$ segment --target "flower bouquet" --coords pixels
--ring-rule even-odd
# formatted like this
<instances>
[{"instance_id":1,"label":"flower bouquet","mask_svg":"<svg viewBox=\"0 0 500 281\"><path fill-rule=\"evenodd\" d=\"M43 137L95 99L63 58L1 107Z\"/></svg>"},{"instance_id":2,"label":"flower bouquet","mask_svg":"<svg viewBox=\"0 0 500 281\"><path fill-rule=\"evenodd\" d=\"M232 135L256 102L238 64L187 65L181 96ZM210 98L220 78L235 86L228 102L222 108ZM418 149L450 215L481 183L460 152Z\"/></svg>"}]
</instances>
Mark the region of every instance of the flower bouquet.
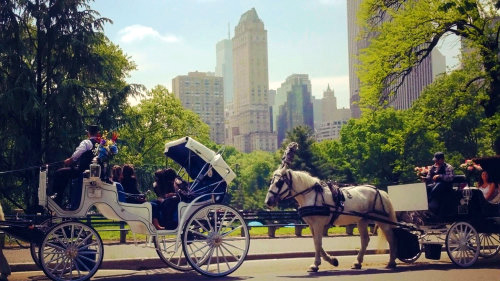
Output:
<instances>
[{"instance_id":1,"label":"flower bouquet","mask_svg":"<svg viewBox=\"0 0 500 281\"><path fill-rule=\"evenodd\" d=\"M109 165L109 161L118 153L118 149L116 143L118 136L117 132L113 132L110 139L107 138L108 132L104 131L102 136L98 135L94 150L94 154L97 158L98 162L101 166L102 171L101 176L102 179L107 179L109 173L108 169Z\"/></svg>"},{"instance_id":2,"label":"flower bouquet","mask_svg":"<svg viewBox=\"0 0 500 281\"><path fill-rule=\"evenodd\" d=\"M467 159L464 163L460 165L460 170L461 168L464 172L466 177L467 177L469 184L469 186L472 186L474 182L478 181L480 176L483 169L482 168L479 164L474 163L473 160Z\"/></svg>"},{"instance_id":3,"label":"flower bouquet","mask_svg":"<svg viewBox=\"0 0 500 281\"><path fill-rule=\"evenodd\" d=\"M414 169L418 178L422 178L427 176L430 170L430 166L424 166L422 167L415 167L415 169Z\"/></svg>"}]
</instances>

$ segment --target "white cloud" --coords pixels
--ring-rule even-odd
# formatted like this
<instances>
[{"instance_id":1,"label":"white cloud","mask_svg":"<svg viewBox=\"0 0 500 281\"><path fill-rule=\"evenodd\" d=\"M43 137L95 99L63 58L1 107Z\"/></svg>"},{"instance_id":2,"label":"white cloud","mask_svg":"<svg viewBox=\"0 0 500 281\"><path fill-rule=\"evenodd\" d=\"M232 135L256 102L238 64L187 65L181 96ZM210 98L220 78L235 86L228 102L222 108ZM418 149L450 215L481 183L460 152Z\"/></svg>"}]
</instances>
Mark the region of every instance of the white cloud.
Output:
<instances>
[{"instance_id":1,"label":"white cloud","mask_svg":"<svg viewBox=\"0 0 500 281\"><path fill-rule=\"evenodd\" d=\"M120 41L124 43L131 43L135 41L140 41L146 38L151 38L162 41L168 43L176 43L181 41L181 39L174 35L163 35L151 27L140 25L132 25L124 28L119 31L120 37Z\"/></svg>"}]
</instances>

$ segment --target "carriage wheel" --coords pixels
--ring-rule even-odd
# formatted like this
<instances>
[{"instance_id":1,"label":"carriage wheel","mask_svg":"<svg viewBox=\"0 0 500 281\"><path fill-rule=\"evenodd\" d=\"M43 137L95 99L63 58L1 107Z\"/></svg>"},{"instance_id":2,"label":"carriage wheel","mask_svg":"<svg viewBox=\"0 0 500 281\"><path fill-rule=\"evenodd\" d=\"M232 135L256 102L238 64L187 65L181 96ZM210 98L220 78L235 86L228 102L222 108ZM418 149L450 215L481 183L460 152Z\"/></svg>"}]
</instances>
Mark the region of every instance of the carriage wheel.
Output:
<instances>
[{"instance_id":1,"label":"carriage wheel","mask_svg":"<svg viewBox=\"0 0 500 281\"><path fill-rule=\"evenodd\" d=\"M96 273L103 259L103 246L102 241L99 235L93 228L82 223L73 221L75 222L64 222L53 227L44 238L39 250L40 261L42 269L47 276L53 280L88 280Z\"/></svg>"},{"instance_id":2,"label":"carriage wheel","mask_svg":"<svg viewBox=\"0 0 500 281\"><path fill-rule=\"evenodd\" d=\"M479 236L481 248L479 254L481 257L486 258L490 258L495 256L500 250L500 235L498 234L484 233L480 233Z\"/></svg>"},{"instance_id":3,"label":"carriage wheel","mask_svg":"<svg viewBox=\"0 0 500 281\"><path fill-rule=\"evenodd\" d=\"M30 253L32 258L35 263L36 266L41 269L41 265L39 257L39 246L35 243L31 242L33 243L30 243Z\"/></svg>"},{"instance_id":4,"label":"carriage wheel","mask_svg":"<svg viewBox=\"0 0 500 281\"><path fill-rule=\"evenodd\" d=\"M201 208L193 213L185 225L182 238L184 252L188 262L195 270L204 275L212 277L218 277L227 275L235 271L243 262L248 252L250 241L248 229L243 217L234 209L228 206L217 204L212 204Z\"/></svg>"},{"instance_id":5,"label":"carriage wheel","mask_svg":"<svg viewBox=\"0 0 500 281\"><path fill-rule=\"evenodd\" d=\"M47 233L54 225L62 222L64 220L61 218L49 218L41 223L38 227L41 230L45 233ZM31 256L37 267L41 269L41 265L39 257L39 244L32 242L30 244L30 252Z\"/></svg>"},{"instance_id":6,"label":"carriage wheel","mask_svg":"<svg viewBox=\"0 0 500 281\"><path fill-rule=\"evenodd\" d=\"M420 233L417 231L411 231L411 233L416 235L419 236L419 247L420 251L413 257L409 258L397 258L401 261L405 263L410 264L414 263L415 261L419 259L422 253L422 246L420 237L421 237Z\"/></svg>"},{"instance_id":7,"label":"carriage wheel","mask_svg":"<svg viewBox=\"0 0 500 281\"><path fill-rule=\"evenodd\" d=\"M163 235L154 237L154 240L156 251L161 260L171 267L177 270L182 271L187 271L192 270L192 268L185 258L184 253L182 247L182 241L178 247L176 251L175 248L177 234L173 234L171 235Z\"/></svg>"},{"instance_id":8,"label":"carriage wheel","mask_svg":"<svg viewBox=\"0 0 500 281\"><path fill-rule=\"evenodd\" d=\"M446 236L446 248L448 255L454 264L464 268L473 265L477 260L479 255L480 249L480 243L479 236L477 232L473 226L466 222L455 222L451 227L448 232Z\"/></svg>"}]
</instances>

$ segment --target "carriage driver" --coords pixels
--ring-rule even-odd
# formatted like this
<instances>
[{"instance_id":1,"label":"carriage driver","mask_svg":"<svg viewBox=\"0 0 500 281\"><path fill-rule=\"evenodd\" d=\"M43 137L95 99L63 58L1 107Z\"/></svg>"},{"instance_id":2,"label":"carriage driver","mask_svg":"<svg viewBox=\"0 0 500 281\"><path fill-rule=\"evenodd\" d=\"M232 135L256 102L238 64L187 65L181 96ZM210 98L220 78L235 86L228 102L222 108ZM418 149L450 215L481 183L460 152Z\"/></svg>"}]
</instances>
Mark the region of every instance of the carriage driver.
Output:
<instances>
[{"instance_id":1,"label":"carriage driver","mask_svg":"<svg viewBox=\"0 0 500 281\"><path fill-rule=\"evenodd\" d=\"M453 167L445 162L444 156L444 152L436 152L433 159L434 163L426 177L424 179L426 183L428 198L429 206L429 210L435 214L439 214L444 215L446 208L447 197L453 191L452 183L454 176Z\"/></svg>"},{"instance_id":2,"label":"carriage driver","mask_svg":"<svg viewBox=\"0 0 500 281\"><path fill-rule=\"evenodd\" d=\"M75 150L71 157L70 157L63 161L66 167L59 169L55 172L55 178L53 186L54 196L54 200L58 205L62 207L62 202L64 191L69 181L72 179L78 178L84 171L89 169L91 162L94 157L93 149L97 141L97 136L99 132L98 126L94 125L89 125L87 128L88 139L83 140Z\"/></svg>"}]
</instances>

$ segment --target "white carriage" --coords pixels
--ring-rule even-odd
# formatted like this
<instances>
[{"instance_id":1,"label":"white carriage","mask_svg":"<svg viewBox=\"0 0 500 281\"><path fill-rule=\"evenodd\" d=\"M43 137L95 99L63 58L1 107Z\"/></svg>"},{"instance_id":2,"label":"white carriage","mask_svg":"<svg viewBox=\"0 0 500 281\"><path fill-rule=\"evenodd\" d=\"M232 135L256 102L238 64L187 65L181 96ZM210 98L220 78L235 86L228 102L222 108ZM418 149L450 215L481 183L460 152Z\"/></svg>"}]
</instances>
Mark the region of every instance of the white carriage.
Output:
<instances>
[{"instance_id":1,"label":"white carriage","mask_svg":"<svg viewBox=\"0 0 500 281\"><path fill-rule=\"evenodd\" d=\"M178 208L178 227L172 230L157 230L152 223L152 205L148 202L140 204L123 203L118 200L118 191L115 183L106 183L98 177L83 178L80 203L76 210L68 211L64 210L46 195L47 181L47 171L40 171L39 201L42 206L47 208L56 219L35 227L43 230L43 239L32 241L32 254L46 275L54 280L88 280L96 273L102 261L104 251L103 244L98 232L82 220L93 206L105 217L112 220L125 221L130 227L131 232L152 237L157 253L166 264L178 270L195 270L204 275L213 277L224 276L233 272L242 264L248 252L250 239L247 226L242 216L233 208L221 203L228 185L236 176L221 156L190 137L185 137L178 140L166 143L164 154L180 165L191 180L188 189L189 200L179 202Z\"/></svg>"}]
</instances>

